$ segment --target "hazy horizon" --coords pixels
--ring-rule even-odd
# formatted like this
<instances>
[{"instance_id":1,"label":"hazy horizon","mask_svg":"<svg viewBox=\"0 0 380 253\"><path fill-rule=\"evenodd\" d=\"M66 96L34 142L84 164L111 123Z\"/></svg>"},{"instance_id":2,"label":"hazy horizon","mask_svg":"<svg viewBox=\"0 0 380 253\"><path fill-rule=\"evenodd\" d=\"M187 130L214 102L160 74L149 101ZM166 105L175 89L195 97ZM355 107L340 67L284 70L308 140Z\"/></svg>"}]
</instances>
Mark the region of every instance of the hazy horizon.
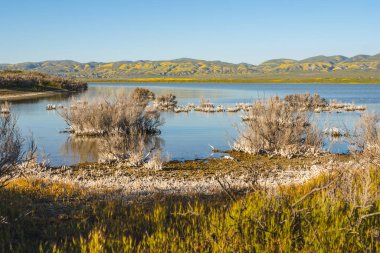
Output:
<instances>
[{"instance_id":1,"label":"hazy horizon","mask_svg":"<svg viewBox=\"0 0 380 253\"><path fill-rule=\"evenodd\" d=\"M256 65L270 59L288 58L297 60L320 55L343 55L349 57L361 54L375 55L379 53L380 35L376 32L380 23L380 2L373 0L361 1L347 0L329 1L325 0L314 2L282 0L256 1L241 0L209 1L172 1L168 0L156 1L143 0L139 1L85 1L55 1L39 0L33 1L16 0L0 2L0 25L3 38L0 42L0 63L34 62L65 59L81 62L106 62L148 60L168 60L182 58L188 58L236 63L242 62Z\"/></svg>"}]
</instances>

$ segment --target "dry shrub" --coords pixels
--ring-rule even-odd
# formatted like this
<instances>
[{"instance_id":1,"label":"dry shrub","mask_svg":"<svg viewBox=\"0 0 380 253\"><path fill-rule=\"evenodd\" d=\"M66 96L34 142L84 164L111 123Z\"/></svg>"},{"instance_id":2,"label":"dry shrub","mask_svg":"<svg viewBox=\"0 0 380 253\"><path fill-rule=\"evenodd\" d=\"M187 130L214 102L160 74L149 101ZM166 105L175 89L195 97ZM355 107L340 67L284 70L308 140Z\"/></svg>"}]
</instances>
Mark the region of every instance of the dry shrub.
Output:
<instances>
[{"instance_id":1,"label":"dry shrub","mask_svg":"<svg viewBox=\"0 0 380 253\"><path fill-rule=\"evenodd\" d=\"M16 125L17 122L15 117L11 113L6 115L0 116L0 188L4 186L7 181L14 177L17 171L17 167L22 164L26 166L28 162L35 159L36 147L34 142L32 139L28 142L28 146L23 149L23 144L25 143L25 139L21 136L19 130Z\"/></svg>"},{"instance_id":2,"label":"dry shrub","mask_svg":"<svg viewBox=\"0 0 380 253\"><path fill-rule=\"evenodd\" d=\"M165 94L158 97L157 97L155 102L159 110L164 110L162 111L170 110L174 110L174 109L177 105L177 103L176 96L170 93L169 94Z\"/></svg>"},{"instance_id":3,"label":"dry shrub","mask_svg":"<svg viewBox=\"0 0 380 253\"><path fill-rule=\"evenodd\" d=\"M10 115L5 116L1 116L0 119L0 178L3 178L0 182L0 186L2 186L6 180L10 178L15 167L21 161L22 157L22 139L18 129L16 126L16 120Z\"/></svg>"},{"instance_id":4,"label":"dry shrub","mask_svg":"<svg viewBox=\"0 0 380 253\"><path fill-rule=\"evenodd\" d=\"M148 104L154 97L154 93L147 89L137 88L127 97L124 93L119 93L114 99L110 100L105 99L101 101L89 102L75 102L71 107L60 112L60 114L68 124L72 132L76 135L102 137L97 140L98 146L98 157L100 162L124 164L131 166L142 166L152 160L157 160L157 156L153 156L153 151L159 150L160 139L156 136L161 133L159 129L162 123L159 112Z\"/></svg>"},{"instance_id":5,"label":"dry shrub","mask_svg":"<svg viewBox=\"0 0 380 253\"><path fill-rule=\"evenodd\" d=\"M291 158L297 156L317 155L321 152L322 144L322 133L310 120L308 112L300 111L298 107L291 106L286 102L277 97L273 97L265 101L260 100L254 103L247 116L249 120L243 122L244 126L239 139L234 143L234 149L253 154L260 154L264 153L272 155L279 155Z\"/></svg>"},{"instance_id":6,"label":"dry shrub","mask_svg":"<svg viewBox=\"0 0 380 253\"><path fill-rule=\"evenodd\" d=\"M362 114L361 118L358 123L351 138L351 144L350 149L352 153L356 154L360 154L360 157L365 159L366 161L376 165L376 166L380 166L380 118L378 115L365 113L366 114Z\"/></svg>"},{"instance_id":7,"label":"dry shrub","mask_svg":"<svg viewBox=\"0 0 380 253\"><path fill-rule=\"evenodd\" d=\"M136 103L141 104L143 105L148 103L149 101L154 100L155 96L155 94L151 91L149 89L143 88L136 88L130 93L129 98L130 100Z\"/></svg>"},{"instance_id":8,"label":"dry shrub","mask_svg":"<svg viewBox=\"0 0 380 253\"><path fill-rule=\"evenodd\" d=\"M77 135L88 135L96 136L117 133L128 135L137 132L153 134L159 133L159 127L162 123L159 112L152 110L147 110L148 104L147 99L152 95L144 89L143 90L138 88L127 98L123 93L117 95L113 101L105 99L101 101L89 102L85 102L81 101L73 103L70 108L63 109L60 114L70 127L71 131Z\"/></svg>"},{"instance_id":9,"label":"dry shrub","mask_svg":"<svg viewBox=\"0 0 380 253\"><path fill-rule=\"evenodd\" d=\"M296 108L301 108L308 109L308 110L317 108L321 107L325 107L328 106L328 102L318 94L316 92L313 96L309 93L304 93L306 94L296 94L286 95L284 99L285 103L287 103L288 106Z\"/></svg>"}]
</instances>

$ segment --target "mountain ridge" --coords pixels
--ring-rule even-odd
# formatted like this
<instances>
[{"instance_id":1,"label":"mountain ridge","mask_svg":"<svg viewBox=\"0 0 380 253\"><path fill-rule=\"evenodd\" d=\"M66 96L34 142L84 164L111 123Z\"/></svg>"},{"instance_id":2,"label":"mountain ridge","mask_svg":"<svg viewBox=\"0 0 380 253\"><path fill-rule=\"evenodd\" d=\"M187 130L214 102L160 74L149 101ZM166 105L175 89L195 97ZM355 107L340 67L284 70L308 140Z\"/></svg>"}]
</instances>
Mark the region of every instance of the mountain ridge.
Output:
<instances>
[{"instance_id":1,"label":"mountain ridge","mask_svg":"<svg viewBox=\"0 0 380 253\"><path fill-rule=\"evenodd\" d=\"M188 58L181 58L170 60L155 61L151 60L100 62L93 61L85 63L69 60L58 60L35 62L26 62L14 64L0 64L0 70L9 70L36 71L64 77L72 77L84 79L99 80L114 80L144 78L184 78L201 79L248 78L278 76L309 76L317 77L322 76L335 77L380 78L380 54L374 55L357 55L352 57L348 57L340 55L328 56L321 55L299 60L288 59L282 58L269 60L257 65L246 63L232 63L214 60L212 61Z\"/></svg>"}]
</instances>

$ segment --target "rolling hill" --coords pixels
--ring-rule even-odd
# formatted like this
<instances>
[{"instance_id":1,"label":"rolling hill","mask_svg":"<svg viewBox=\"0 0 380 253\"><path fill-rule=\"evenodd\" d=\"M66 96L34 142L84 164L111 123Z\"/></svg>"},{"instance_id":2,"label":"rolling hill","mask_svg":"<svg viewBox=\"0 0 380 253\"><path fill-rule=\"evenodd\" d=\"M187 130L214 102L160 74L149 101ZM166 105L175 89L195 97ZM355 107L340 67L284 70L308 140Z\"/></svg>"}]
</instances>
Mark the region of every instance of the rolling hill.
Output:
<instances>
[{"instance_id":1,"label":"rolling hill","mask_svg":"<svg viewBox=\"0 0 380 253\"><path fill-rule=\"evenodd\" d=\"M372 56L368 55L358 55L351 58L339 55L335 56L317 56L298 61L290 59L280 59L270 60L258 65L254 65L245 63L236 64L219 61L208 61L184 58L180 59L165 61L125 61L104 63L102 62L95 62L81 63L73 61L56 61L30 62L15 64L0 64L0 70L9 70L36 71L64 77L72 77L89 80L105 81L110 80L214 80L227 80L231 81L236 80L286 82L320 81L355 82L378 82L380 79L380 54Z\"/></svg>"}]
</instances>

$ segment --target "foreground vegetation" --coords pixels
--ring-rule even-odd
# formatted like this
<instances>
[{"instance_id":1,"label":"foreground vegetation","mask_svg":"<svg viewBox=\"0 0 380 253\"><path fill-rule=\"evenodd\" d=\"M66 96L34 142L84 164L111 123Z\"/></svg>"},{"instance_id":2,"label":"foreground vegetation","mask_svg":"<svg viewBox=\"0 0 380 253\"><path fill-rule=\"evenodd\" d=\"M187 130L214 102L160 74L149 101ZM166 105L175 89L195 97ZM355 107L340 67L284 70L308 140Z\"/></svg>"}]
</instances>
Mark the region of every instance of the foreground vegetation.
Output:
<instances>
[{"instance_id":1,"label":"foreground vegetation","mask_svg":"<svg viewBox=\"0 0 380 253\"><path fill-rule=\"evenodd\" d=\"M377 252L380 246L380 201L378 197L380 169L374 167L356 170L345 168L332 174L321 176L303 185L281 187L277 190L261 188L252 183L253 192L243 196L236 195L225 186L225 193L214 196L191 195L171 198L157 196L154 202L136 202L129 204L119 200L110 200L100 195L92 195L71 185L22 179L14 181L6 188L0 190L0 201L6 205L0 205L0 212L3 218L0 227L0 243L1 251L26 252L24 251L71 252L258 252L262 251L271 252L325 252L342 251L357 252L364 251Z\"/></svg>"}]
</instances>

